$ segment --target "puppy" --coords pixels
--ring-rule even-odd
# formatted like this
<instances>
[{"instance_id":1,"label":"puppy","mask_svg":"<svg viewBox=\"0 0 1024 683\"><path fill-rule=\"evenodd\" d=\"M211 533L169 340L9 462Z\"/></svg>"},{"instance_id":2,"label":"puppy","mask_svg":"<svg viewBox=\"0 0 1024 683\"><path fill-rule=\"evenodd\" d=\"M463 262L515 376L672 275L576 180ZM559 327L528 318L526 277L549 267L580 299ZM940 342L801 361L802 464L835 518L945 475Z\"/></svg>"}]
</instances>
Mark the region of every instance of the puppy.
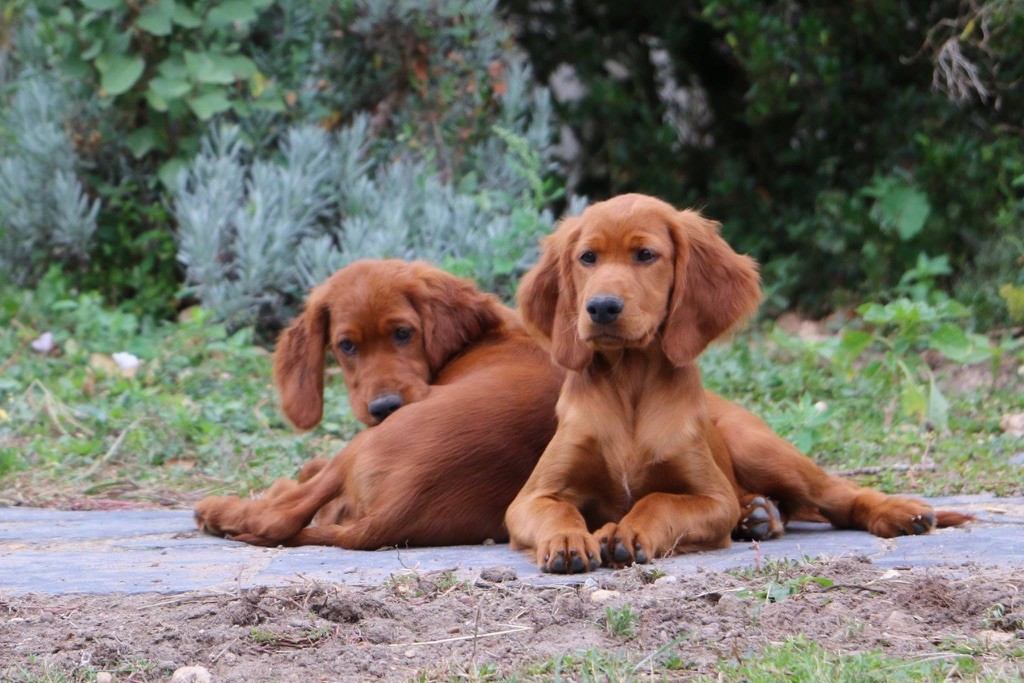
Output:
<instances>
[{"instance_id":1,"label":"puppy","mask_svg":"<svg viewBox=\"0 0 1024 683\"><path fill-rule=\"evenodd\" d=\"M322 417L325 357L329 349L342 369L353 413L371 428L357 434L335 459L307 462L296 481L281 479L258 501L231 496L206 498L194 508L198 525L205 531L259 545L332 545L353 549L372 549L388 545L451 545L506 539L503 517L506 507L523 484L555 429L554 405L564 373L523 329L515 313L469 283L424 263L385 260L357 262L342 269L311 292L301 315L282 333L274 358L274 373L285 415L300 429L313 428ZM317 526L305 528L316 515Z\"/></svg>"},{"instance_id":2,"label":"puppy","mask_svg":"<svg viewBox=\"0 0 1024 683\"><path fill-rule=\"evenodd\" d=\"M751 414L703 390L695 361L705 347L754 313L762 296L755 261L732 250L718 234L718 225L693 211L679 211L656 199L632 193L590 206L580 217L567 219L544 241L541 262L525 276L518 298L524 322L568 373L557 404L558 429L527 482L507 511L506 520L513 547L530 550L543 571L580 572L605 566L620 567L673 553L727 547L742 510L768 495L776 499L784 516L822 517L837 526L864 529L881 536L924 533L936 525L962 524L967 518L956 513L937 514L920 500L888 496L828 475ZM768 536L782 530L775 522Z\"/></svg>"}]
</instances>

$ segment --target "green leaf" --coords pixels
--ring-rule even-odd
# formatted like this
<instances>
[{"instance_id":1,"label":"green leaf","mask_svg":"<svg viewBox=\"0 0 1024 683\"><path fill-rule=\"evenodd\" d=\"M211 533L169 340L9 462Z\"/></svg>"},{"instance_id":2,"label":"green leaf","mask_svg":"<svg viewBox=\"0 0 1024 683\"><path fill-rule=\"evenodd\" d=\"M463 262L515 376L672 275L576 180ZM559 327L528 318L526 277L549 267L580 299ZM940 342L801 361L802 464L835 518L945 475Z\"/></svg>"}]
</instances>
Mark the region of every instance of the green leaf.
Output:
<instances>
[{"instance_id":1,"label":"green leaf","mask_svg":"<svg viewBox=\"0 0 1024 683\"><path fill-rule=\"evenodd\" d=\"M873 212L875 218L883 228L896 231L900 238L905 241L910 240L921 231L930 212L931 207L926 194L908 185L890 186L877 197Z\"/></svg>"},{"instance_id":2,"label":"green leaf","mask_svg":"<svg viewBox=\"0 0 1024 683\"><path fill-rule=\"evenodd\" d=\"M893 317L893 311L888 307L873 303L869 303L858 308L857 311L866 322L877 324L887 323L892 321Z\"/></svg>"},{"instance_id":3,"label":"green leaf","mask_svg":"<svg viewBox=\"0 0 1024 683\"><path fill-rule=\"evenodd\" d=\"M134 131L125 138L125 143L135 158L140 158L146 155L150 151L154 149L161 149L165 146L164 141L161 135L157 130L150 126L145 126Z\"/></svg>"},{"instance_id":4,"label":"green leaf","mask_svg":"<svg viewBox=\"0 0 1024 683\"><path fill-rule=\"evenodd\" d=\"M955 362L967 364L981 362L990 358L992 351L988 338L982 335L969 334L959 327L953 324L947 323L934 330L929 339L929 347L938 351L951 360Z\"/></svg>"},{"instance_id":5,"label":"green leaf","mask_svg":"<svg viewBox=\"0 0 1024 683\"><path fill-rule=\"evenodd\" d=\"M174 188L177 181L178 173L187 166L184 161L175 157L163 163L158 171L158 176L163 184L168 188Z\"/></svg>"},{"instance_id":6,"label":"green leaf","mask_svg":"<svg viewBox=\"0 0 1024 683\"><path fill-rule=\"evenodd\" d=\"M170 35L172 28L172 14L174 6L173 0L162 0L158 3L145 5L135 22L135 26L153 35L160 36Z\"/></svg>"},{"instance_id":7,"label":"green leaf","mask_svg":"<svg viewBox=\"0 0 1024 683\"><path fill-rule=\"evenodd\" d=\"M943 432L948 428L948 422L949 402L943 394L933 377L931 380L927 409L927 420L936 431Z\"/></svg>"},{"instance_id":8,"label":"green leaf","mask_svg":"<svg viewBox=\"0 0 1024 683\"><path fill-rule=\"evenodd\" d=\"M921 387L914 382L907 380L904 382L901 397L901 407L905 415L910 418L922 421L926 418L928 406L928 402Z\"/></svg>"},{"instance_id":9,"label":"green leaf","mask_svg":"<svg viewBox=\"0 0 1024 683\"><path fill-rule=\"evenodd\" d=\"M116 96L129 90L138 80L142 75L145 65L144 60L139 57L115 55L108 55L104 54L95 60L95 64L101 75L101 87L107 96Z\"/></svg>"},{"instance_id":10,"label":"green leaf","mask_svg":"<svg viewBox=\"0 0 1024 683\"><path fill-rule=\"evenodd\" d=\"M213 91L200 96L188 99L188 104L195 114L202 120L207 120L213 116L226 110L231 107L231 103L223 93L218 91Z\"/></svg>"},{"instance_id":11,"label":"green leaf","mask_svg":"<svg viewBox=\"0 0 1024 683\"><path fill-rule=\"evenodd\" d=\"M102 53L105 44L102 38L98 38L86 49L81 53L80 57L85 60L92 60Z\"/></svg>"},{"instance_id":12,"label":"green leaf","mask_svg":"<svg viewBox=\"0 0 1024 683\"><path fill-rule=\"evenodd\" d=\"M198 27L202 24L202 20L201 16L185 5L181 4L175 4L174 8L171 14L172 21L176 24L185 28L194 28Z\"/></svg>"},{"instance_id":13,"label":"green leaf","mask_svg":"<svg viewBox=\"0 0 1024 683\"><path fill-rule=\"evenodd\" d=\"M231 58L223 54L211 52L199 52L185 51L184 56L186 66L192 78L201 83L225 85L233 83L236 79L234 71L234 64Z\"/></svg>"},{"instance_id":14,"label":"green leaf","mask_svg":"<svg viewBox=\"0 0 1024 683\"><path fill-rule=\"evenodd\" d=\"M149 89L165 100L181 98L192 90L192 84L185 80L162 76L157 76L150 80L148 85Z\"/></svg>"},{"instance_id":15,"label":"green leaf","mask_svg":"<svg viewBox=\"0 0 1024 683\"><path fill-rule=\"evenodd\" d=\"M219 28L233 24L247 24L255 20L259 13L269 5L269 3L255 2L251 0L226 0L208 12L205 23L208 28Z\"/></svg>"},{"instance_id":16,"label":"green leaf","mask_svg":"<svg viewBox=\"0 0 1024 683\"><path fill-rule=\"evenodd\" d=\"M123 0L80 0L81 4L88 9L96 11L105 11L114 9L123 6Z\"/></svg>"},{"instance_id":17,"label":"green leaf","mask_svg":"<svg viewBox=\"0 0 1024 683\"><path fill-rule=\"evenodd\" d=\"M144 94L144 96L151 108L159 112L166 112L169 106L168 102L162 97L151 89L147 89Z\"/></svg>"},{"instance_id":18,"label":"green leaf","mask_svg":"<svg viewBox=\"0 0 1024 683\"><path fill-rule=\"evenodd\" d=\"M790 597L793 591L791 587L773 581L769 586L766 592L767 600L771 602L781 602Z\"/></svg>"},{"instance_id":19,"label":"green leaf","mask_svg":"<svg viewBox=\"0 0 1024 683\"><path fill-rule=\"evenodd\" d=\"M834 360L843 367L848 368L856 359L873 341L873 336L865 332L859 331L847 331L843 336L837 353Z\"/></svg>"},{"instance_id":20,"label":"green leaf","mask_svg":"<svg viewBox=\"0 0 1024 683\"><path fill-rule=\"evenodd\" d=\"M236 78L249 78L256 74L257 70L256 64L249 58L243 55L231 55L224 57L225 61L230 64L230 67Z\"/></svg>"}]
</instances>

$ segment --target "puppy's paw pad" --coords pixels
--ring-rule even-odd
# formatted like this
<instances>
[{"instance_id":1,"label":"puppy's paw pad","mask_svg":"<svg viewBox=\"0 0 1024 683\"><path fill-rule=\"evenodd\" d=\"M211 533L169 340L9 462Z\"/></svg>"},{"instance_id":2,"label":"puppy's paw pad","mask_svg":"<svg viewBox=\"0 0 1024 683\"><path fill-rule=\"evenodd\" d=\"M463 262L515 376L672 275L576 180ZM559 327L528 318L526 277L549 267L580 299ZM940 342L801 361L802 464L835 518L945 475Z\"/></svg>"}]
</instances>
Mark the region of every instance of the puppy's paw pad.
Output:
<instances>
[{"instance_id":1,"label":"puppy's paw pad","mask_svg":"<svg viewBox=\"0 0 1024 683\"><path fill-rule=\"evenodd\" d=\"M754 540L758 541L776 538L782 535L784 528L781 516L777 507L771 500L763 496L753 495L741 500L741 514L739 522L733 533L733 539L738 540Z\"/></svg>"}]
</instances>

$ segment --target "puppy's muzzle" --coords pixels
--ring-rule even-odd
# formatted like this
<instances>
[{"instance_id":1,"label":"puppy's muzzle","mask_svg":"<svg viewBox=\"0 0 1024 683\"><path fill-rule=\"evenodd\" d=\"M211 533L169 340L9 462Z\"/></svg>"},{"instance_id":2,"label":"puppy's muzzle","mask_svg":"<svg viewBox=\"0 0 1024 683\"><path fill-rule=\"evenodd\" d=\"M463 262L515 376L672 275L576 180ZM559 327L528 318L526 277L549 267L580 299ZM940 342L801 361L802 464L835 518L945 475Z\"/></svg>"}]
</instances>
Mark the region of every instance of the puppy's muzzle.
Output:
<instances>
[{"instance_id":1,"label":"puppy's muzzle","mask_svg":"<svg viewBox=\"0 0 1024 683\"><path fill-rule=\"evenodd\" d=\"M368 407L368 411L373 418L379 422L382 421L397 410L403 405L403 400L401 396L397 394L392 393L382 395L369 402Z\"/></svg>"},{"instance_id":2,"label":"puppy's muzzle","mask_svg":"<svg viewBox=\"0 0 1024 683\"><path fill-rule=\"evenodd\" d=\"M622 311L624 307L624 302L620 297L609 295L599 295L590 299L587 303L585 308L591 319L595 324L606 325L615 322Z\"/></svg>"}]
</instances>

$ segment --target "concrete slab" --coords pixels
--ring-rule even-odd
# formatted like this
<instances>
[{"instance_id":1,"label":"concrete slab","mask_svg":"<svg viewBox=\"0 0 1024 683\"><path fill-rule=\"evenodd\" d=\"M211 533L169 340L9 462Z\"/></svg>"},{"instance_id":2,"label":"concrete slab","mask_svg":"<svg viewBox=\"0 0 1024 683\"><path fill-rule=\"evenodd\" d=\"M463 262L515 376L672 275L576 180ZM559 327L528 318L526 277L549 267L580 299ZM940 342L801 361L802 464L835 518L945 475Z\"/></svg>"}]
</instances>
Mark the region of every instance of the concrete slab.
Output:
<instances>
[{"instance_id":1,"label":"concrete slab","mask_svg":"<svg viewBox=\"0 0 1024 683\"><path fill-rule=\"evenodd\" d=\"M513 567L520 581L533 585L570 584L586 580L587 576L562 577L540 574L523 554L510 551L507 545L350 551L333 548L258 548L197 533L189 510L148 510L80 512L25 508L0 508L0 594L138 593L143 592L174 593L195 590L233 590L239 587L274 586L313 580L351 585L379 585L394 573L454 570L461 578L474 580L483 568ZM720 570L749 568L766 559L865 556L879 566L894 567L971 564L1024 567L1024 499L999 499L985 495L932 499L937 507L974 512L980 521L966 528L940 530L930 535L885 540L863 532L834 530L823 524L793 523L783 538L761 544L759 550L747 543L736 543L729 549L659 560L657 566L667 573L679 575L706 569Z\"/></svg>"}]
</instances>

